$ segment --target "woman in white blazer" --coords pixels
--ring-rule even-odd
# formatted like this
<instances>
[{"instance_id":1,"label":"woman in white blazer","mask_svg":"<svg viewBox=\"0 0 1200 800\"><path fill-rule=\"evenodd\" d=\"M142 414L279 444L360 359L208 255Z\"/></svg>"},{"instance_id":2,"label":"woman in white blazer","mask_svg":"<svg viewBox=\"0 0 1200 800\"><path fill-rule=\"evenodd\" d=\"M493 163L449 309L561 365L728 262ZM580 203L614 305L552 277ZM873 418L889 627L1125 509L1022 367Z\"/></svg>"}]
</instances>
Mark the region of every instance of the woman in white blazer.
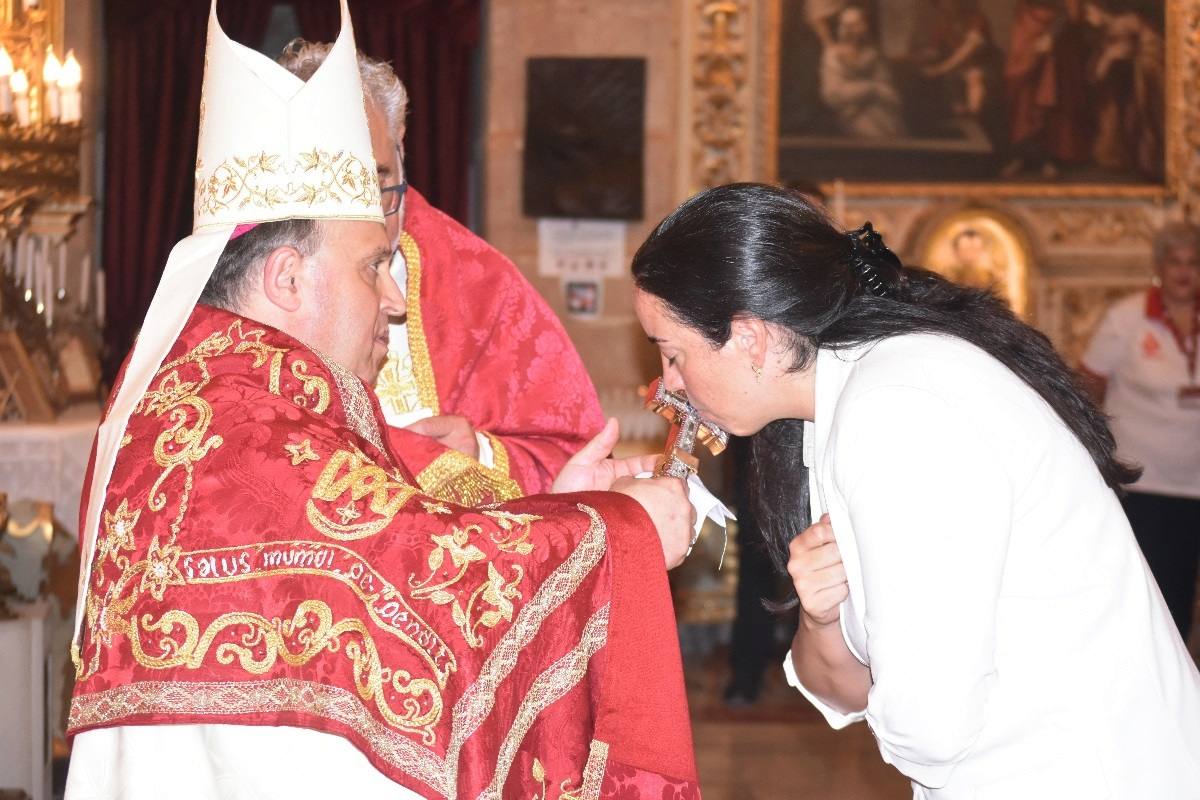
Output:
<instances>
[{"instance_id":1,"label":"woman in white blazer","mask_svg":"<svg viewBox=\"0 0 1200 800\"><path fill-rule=\"evenodd\" d=\"M1144 798L1180 800L1200 798L1200 680L1133 538L1115 491L1136 478L1137 470L1118 462L1105 421L1044 337L1018 320L993 294L955 285L931 273L903 267L869 226L843 234L802 197L771 186L741 184L711 189L689 200L656 228L634 257L635 308L646 333L661 349L667 387L685 391L700 411L735 434L753 435L755 508L779 566L789 571L803 613L784 671L835 728L866 719L886 760L913 780L914 797L941 800Z\"/></svg>"}]
</instances>

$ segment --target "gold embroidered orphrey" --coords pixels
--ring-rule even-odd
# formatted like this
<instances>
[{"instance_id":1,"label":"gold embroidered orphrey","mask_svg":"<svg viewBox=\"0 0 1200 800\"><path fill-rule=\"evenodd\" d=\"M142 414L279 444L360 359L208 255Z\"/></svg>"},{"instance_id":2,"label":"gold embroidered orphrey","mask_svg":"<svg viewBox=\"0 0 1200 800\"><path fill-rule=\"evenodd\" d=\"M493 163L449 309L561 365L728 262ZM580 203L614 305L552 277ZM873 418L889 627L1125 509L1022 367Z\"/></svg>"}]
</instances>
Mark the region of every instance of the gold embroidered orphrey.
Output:
<instances>
[{"instance_id":1,"label":"gold embroidered orphrey","mask_svg":"<svg viewBox=\"0 0 1200 800\"><path fill-rule=\"evenodd\" d=\"M380 759L429 785L443 797L454 797L463 743L491 713L503 682L516 667L519 656L539 631L544 621L576 591L606 553L607 526L592 507L577 505L590 519L589 529L572 553L553 571L521 609L484 662L477 678L466 690L451 710L451 736L444 759L430 749L429 726L418 726L422 719L395 719L380 708L388 727L373 717L361 700L378 700L388 671L378 667L378 656L359 620L335 620L325 602L303 600L290 620L278 620L242 612L221 615L201 634L194 618L182 611L168 611L157 620L132 618L120 622L132 628L138 625L165 633L157 654L149 655L131 635L136 654L162 666L201 662L222 627L249 625L251 633L218 646L218 658L234 661L252 674L264 674L278 658L296 664L350 635L342 651L370 674L367 696L359 685L359 698L340 688L289 678L231 683L141 681L74 698L69 726L73 730L104 725L137 715L174 714L182 718L247 713L309 712L346 726L367 741ZM573 648L538 677L505 736L487 796L498 797L521 741L539 714L581 680L592 655L603 646L606 637L608 605L597 611ZM539 517L496 510L488 514L501 528L491 536L502 551L525 555L532 552L528 528ZM608 749L606 743L593 741L579 787L571 788L569 779L562 780L560 800L592 800L598 796ZM107 518L115 535L106 540L107 548L132 549L132 529L140 516L123 503ZM399 671L389 677L391 686L417 700L424 695L432 704L434 687ZM176 625L184 629L183 642L167 635ZM270 644L263 654L252 653L253 645ZM420 743L404 733L420 732ZM289 643L303 645L298 653ZM424 717L434 713L428 705Z\"/></svg>"}]
</instances>

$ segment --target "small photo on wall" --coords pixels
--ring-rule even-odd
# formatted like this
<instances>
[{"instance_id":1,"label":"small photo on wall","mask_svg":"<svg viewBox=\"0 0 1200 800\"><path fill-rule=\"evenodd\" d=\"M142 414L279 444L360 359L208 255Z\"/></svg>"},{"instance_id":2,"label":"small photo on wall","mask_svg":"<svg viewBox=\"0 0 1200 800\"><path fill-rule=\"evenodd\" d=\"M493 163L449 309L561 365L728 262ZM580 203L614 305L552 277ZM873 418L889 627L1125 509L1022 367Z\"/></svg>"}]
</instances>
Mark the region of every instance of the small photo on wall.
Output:
<instances>
[{"instance_id":1,"label":"small photo on wall","mask_svg":"<svg viewBox=\"0 0 1200 800\"><path fill-rule=\"evenodd\" d=\"M574 280L564 283L565 291L566 308L569 315L576 318L597 318L602 310L602 285L599 281L579 280Z\"/></svg>"}]
</instances>

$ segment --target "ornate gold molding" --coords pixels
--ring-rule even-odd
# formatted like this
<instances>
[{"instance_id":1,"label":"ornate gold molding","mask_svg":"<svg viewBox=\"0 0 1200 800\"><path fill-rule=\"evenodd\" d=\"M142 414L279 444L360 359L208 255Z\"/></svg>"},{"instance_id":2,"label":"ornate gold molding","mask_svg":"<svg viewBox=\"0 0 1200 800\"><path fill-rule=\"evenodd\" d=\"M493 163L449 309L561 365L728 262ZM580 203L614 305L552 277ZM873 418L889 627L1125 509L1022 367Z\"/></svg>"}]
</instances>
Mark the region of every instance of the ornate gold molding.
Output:
<instances>
[{"instance_id":1,"label":"ornate gold molding","mask_svg":"<svg viewBox=\"0 0 1200 800\"><path fill-rule=\"evenodd\" d=\"M748 102L749 52L750 0L692 0L693 45L691 63L687 65L692 99L689 119L693 142L690 154L688 193L747 177L750 164L750 143L746 128L752 105Z\"/></svg>"}]
</instances>

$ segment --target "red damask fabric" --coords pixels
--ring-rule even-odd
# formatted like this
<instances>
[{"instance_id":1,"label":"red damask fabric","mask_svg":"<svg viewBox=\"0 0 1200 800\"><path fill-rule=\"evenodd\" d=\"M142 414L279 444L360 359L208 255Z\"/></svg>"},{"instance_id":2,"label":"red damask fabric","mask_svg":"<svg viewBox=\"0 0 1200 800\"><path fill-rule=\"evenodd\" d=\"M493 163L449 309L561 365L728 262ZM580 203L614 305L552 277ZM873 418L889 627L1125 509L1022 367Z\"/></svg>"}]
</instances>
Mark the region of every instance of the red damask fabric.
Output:
<instances>
[{"instance_id":1,"label":"red damask fabric","mask_svg":"<svg viewBox=\"0 0 1200 800\"><path fill-rule=\"evenodd\" d=\"M345 736L389 777L428 798L594 797L635 780L657 797L699 797L675 626L658 537L641 507L624 496L606 493L528 497L491 507L459 507L420 494L403 457L381 434L386 425L373 395L363 383L274 328L199 305L130 421L105 502L88 591L69 732L132 724L211 723L300 726Z\"/></svg>"},{"instance_id":2,"label":"red damask fabric","mask_svg":"<svg viewBox=\"0 0 1200 800\"><path fill-rule=\"evenodd\" d=\"M510 260L460 224L432 206L417 191L409 189L406 199L405 232L415 240L420 252L420 308L415 315L410 308L409 325L416 318L427 342L441 414L465 416L477 429L496 435L507 451L512 475L527 494L546 491L566 460L602 428L604 419L594 388L580 358L556 315Z\"/></svg>"}]
</instances>

